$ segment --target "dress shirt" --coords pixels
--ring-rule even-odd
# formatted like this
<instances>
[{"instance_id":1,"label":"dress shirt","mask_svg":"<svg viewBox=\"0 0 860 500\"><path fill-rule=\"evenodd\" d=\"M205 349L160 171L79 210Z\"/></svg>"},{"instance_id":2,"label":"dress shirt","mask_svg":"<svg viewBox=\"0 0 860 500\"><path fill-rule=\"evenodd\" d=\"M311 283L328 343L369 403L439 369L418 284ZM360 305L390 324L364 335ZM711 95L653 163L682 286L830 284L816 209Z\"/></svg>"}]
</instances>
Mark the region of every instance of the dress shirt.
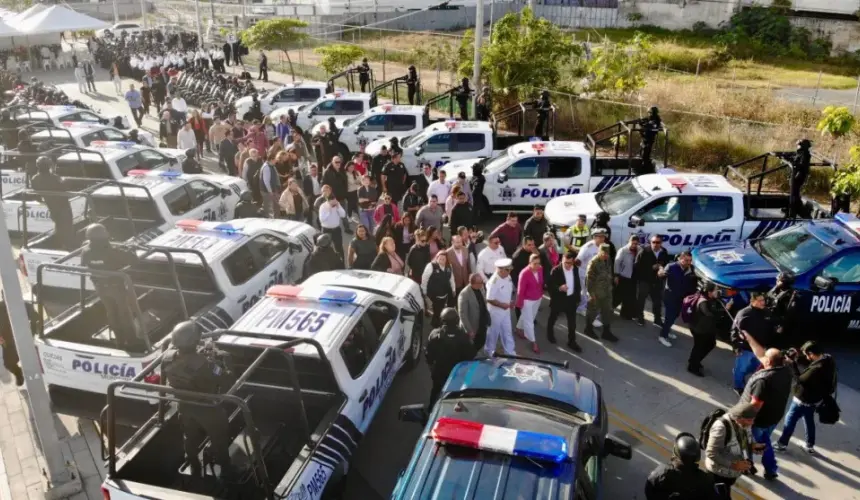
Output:
<instances>
[{"instance_id":1,"label":"dress shirt","mask_svg":"<svg viewBox=\"0 0 860 500\"><path fill-rule=\"evenodd\" d=\"M346 214L342 206L333 207L327 202L323 202L319 210L319 221L322 228L329 229L335 229L340 227L342 219L346 217Z\"/></svg>"}]
</instances>

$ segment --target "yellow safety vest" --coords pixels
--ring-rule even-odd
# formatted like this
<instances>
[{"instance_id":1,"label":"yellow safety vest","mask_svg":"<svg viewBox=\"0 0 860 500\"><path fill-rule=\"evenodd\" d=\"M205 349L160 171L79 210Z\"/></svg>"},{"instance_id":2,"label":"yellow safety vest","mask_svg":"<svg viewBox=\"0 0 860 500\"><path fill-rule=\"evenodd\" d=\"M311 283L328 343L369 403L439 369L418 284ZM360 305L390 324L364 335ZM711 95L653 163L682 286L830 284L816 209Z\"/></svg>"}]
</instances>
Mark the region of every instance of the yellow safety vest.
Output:
<instances>
[{"instance_id":1,"label":"yellow safety vest","mask_svg":"<svg viewBox=\"0 0 860 500\"><path fill-rule=\"evenodd\" d=\"M575 248L579 249L588 241L590 234L590 229L586 226L581 227L573 226L568 229L569 243L567 248Z\"/></svg>"}]
</instances>

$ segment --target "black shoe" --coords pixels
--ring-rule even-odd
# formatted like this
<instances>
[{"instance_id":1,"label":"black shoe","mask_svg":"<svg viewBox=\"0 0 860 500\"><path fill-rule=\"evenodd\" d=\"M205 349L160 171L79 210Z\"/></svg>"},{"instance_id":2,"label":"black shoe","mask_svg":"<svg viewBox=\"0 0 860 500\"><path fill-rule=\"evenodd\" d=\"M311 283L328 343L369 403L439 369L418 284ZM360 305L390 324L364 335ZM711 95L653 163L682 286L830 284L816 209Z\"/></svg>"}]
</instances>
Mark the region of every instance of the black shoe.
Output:
<instances>
[{"instance_id":1,"label":"black shoe","mask_svg":"<svg viewBox=\"0 0 860 500\"><path fill-rule=\"evenodd\" d=\"M612 332L608 330L604 330L601 336L601 339L611 342L616 342L620 339L612 333Z\"/></svg>"},{"instance_id":2,"label":"black shoe","mask_svg":"<svg viewBox=\"0 0 860 500\"><path fill-rule=\"evenodd\" d=\"M653 323L656 326L662 327L663 325L664 324L662 319L655 319Z\"/></svg>"},{"instance_id":3,"label":"black shoe","mask_svg":"<svg viewBox=\"0 0 860 500\"><path fill-rule=\"evenodd\" d=\"M567 345L568 348L575 352L582 352L582 349L580 345L574 341L575 342L568 342Z\"/></svg>"},{"instance_id":4,"label":"black shoe","mask_svg":"<svg viewBox=\"0 0 860 500\"><path fill-rule=\"evenodd\" d=\"M587 336L593 339L597 339L598 338L592 326L588 326L583 333Z\"/></svg>"},{"instance_id":5,"label":"black shoe","mask_svg":"<svg viewBox=\"0 0 860 500\"><path fill-rule=\"evenodd\" d=\"M767 480L770 481L775 481L779 477L777 472L766 472L763 477Z\"/></svg>"},{"instance_id":6,"label":"black shoe","mask_svg":"<svg viewBox=\"0 0 860 500\"><path fill-rule=\"evenodd\" d=\"M702 367L697 367L689 366L688 364L687 371L695 375L700 377L704 377L705 375L703 371Z\"/></svg>"},{"instance_id":7,"label":"black shoe","mask_svg":"<svg viewBox=\"0 0 860 500\"><path fill-rule=\"evenodd\" d=\"M20 387L21 386L23 386L25 381L22 372L19 371L14 374L15 375L16 385Z\"/></svg>"}]
</instances>

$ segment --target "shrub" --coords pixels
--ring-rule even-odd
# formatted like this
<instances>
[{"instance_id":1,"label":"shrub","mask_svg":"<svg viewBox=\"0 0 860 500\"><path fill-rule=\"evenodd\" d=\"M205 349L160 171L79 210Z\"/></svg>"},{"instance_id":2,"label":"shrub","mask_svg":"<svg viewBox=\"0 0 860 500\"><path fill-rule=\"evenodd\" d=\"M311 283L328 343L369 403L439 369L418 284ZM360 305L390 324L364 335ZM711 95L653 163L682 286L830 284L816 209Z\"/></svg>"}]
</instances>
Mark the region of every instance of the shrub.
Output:
<instances>
[{"instance_id":1,"label":"shrub","mask_svg":"<svg viewBox=\"0 0 860 500\"><path fill-rule=\"evenodd\" d=\"M828 134L834 137L841 137L849 133L853 129L856 119L846 107L827 106L822 112L822 117L815 128L823 135Z\"/></svg>"}]
</instances>

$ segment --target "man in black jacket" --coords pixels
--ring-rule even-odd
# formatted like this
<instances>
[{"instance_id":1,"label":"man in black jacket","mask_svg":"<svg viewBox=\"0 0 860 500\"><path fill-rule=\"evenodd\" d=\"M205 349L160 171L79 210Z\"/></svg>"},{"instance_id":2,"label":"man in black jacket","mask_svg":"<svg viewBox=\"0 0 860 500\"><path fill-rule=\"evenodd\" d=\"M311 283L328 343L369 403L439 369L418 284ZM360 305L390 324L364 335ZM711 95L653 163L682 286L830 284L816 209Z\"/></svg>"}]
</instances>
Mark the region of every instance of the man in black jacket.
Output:
<instances>
[{"instance_id":1,"label":"man in black jacket","mask_svg":"<svg viewBox=\"0 0 860 500\"><path fill-rule=\"evenodd\" d=\"M645 500L713 500L717 498L713 480L708 473L700 469L698 463L701 458L701 448L698 442L692 434L684 432L676 436L672 455L669 464L661 465L650 474L645 485Z\"/></svg>"},{"instance_id":2,"label":"man in black jacket","mask_svg":"<svg viewBox=\"0 0 860 500\"><path fill-rule=\"evenodd\" d=\"M0 297L0 342L2 340L3 364L6 369L15 376L17 386L22 386L24 383L24 378L22 370L19 364L19 359L7 307L4 299ZM35 327L38 314L30 301L25 300L24 304L27 311L33 332L35 335Z\"/></svg>"},{"instance_id":3,"label":"man in black jacket","mask_svg":"<svg viewBox=\"0 0 860 500\"><path fill-rule=\"evenodd\" d=\"M554 344L556 343L554 328L556 321L560 314L564 313L567 321L568 337L567 347L576 352L580 352L581 348L576 341L576 310L581 297L581 292L578 269L575 265L576 254L569 251L563 256L562 263L551 270L547 284L547 290L550 295L550 312L547 324L547 336L549 341Z\"/></svg>"},{"instance_id":4,"label":"man in black jacket","mask_svg":"<svg viewBox=\"0 0 860 500\"><path fill-rule=\"evenodd\" d=\"M471 207L468 203L466 193L461 191L457 196L456 203L452 209L449 222L450 235L456 235L460 227L471 227L473 223L472 211Z\"/></svg>"},{"instance_id":5,"label":"man in black jacket","mask_svg":"<svg viewBox=\"0 0 860 500\"><path fill-rule=\"evenodd\" d=\"M692 349L689 356L687 370L700 377L704 376L703 369L701 362L715 347L720 324L725 312L719 298L721 294L715 283L707 282L703 286L702 297L695 306L690 327L694 342Z\"/></svg>"},{"instance_id":6,"label":"man in black jacket","mask_svg":"<svg viewBox=\"0 0 860 500\"><path fill-rule=\"evenodd\" d=\"M538 254L535 240L529 236L525 236L523 239L522 245L513 253L512 260L513 269L511 274L511 278L516 289L520 272L528 266L529 260L532 254Z\"/></svg>"},{"instance_id":7,"label":"man in black jacket","mask_svg":"<svg viewBox=\"0 0 860 500\"><path fill-rule=\"evenodd\" d=\"M259 65L259 72L258 79L268 83L268 64L267 57L265 52L261 51L261 55Z\"/></svg>"},{"instance_id":8,"label":"man in black jacket","mask_svg":"<svg viewBox=\"0 0 860 500\"><path fill-rule=\"evenodd\" d=\"M533 208L533 215L527 219L523 227L523 235L532 237L535 242L543 241L544 234L548 232L549 226L544 214L544 207L536 204Z\"/></svg>"},{"instance_id":9,"label":"man in black jacket","mask_svg":"<svg viewBox=\"0 0 860 500\"><path fill-rule=\"evenodd\" d=\"M662 247L662 238L654 233L651 238L649 247L643 245L634 263L634 275L638 280L637 290L636 319L639 326L644 326L644 306L646 298L650 297L655 325L662 326L662 298L664 281L657 273L671 262L668 252Z\"/></svg>"},{"instance_id":10,"label":"man in black jacket","mask_svg":"<svg viewBox=\"0 0 860 500\"><path fill-rule=\"evenodd\" d=\"M238 154L238 150L232 139L232 130L227 130L225 137L219 145L219 167L230 176L238 176L238 171L236 167L236 155Z\"/></svg>"},{"instance_id":11,"label":"man in black jacket","mask_svg":"<svg viewBox=\"0 0 860 500\"><path fill-rule=\"evenodd\" d=\"M317 238L316 245L307 261L305 277L321 272L340 269L344 267L340 256L332 246L332 239L330 235L326 234L320 234Z\"/></svg>"},{"instance_id":12,"label":"man in black jacket","mask_svg":"<svg viewBox=\"0 0 860 500\"><path fill-rule=\"evenodd\" d=\"M793 392L793 397L786 414L782 434L774 448L778 451L785 451L799 419L803 418L806 430L806 439L805 450L810 454L815 454L814 446L815 442L815 419L816 407L826 397L835 393L837 380L835 360L829 355L824 353L820 346L813 341L809 341L802 346L800 352L809 365L801 372L796 359L797 353L793 350L789 351L790 360L789 367L793 370L796 380Z\"/></svg>"}]
</instances>

